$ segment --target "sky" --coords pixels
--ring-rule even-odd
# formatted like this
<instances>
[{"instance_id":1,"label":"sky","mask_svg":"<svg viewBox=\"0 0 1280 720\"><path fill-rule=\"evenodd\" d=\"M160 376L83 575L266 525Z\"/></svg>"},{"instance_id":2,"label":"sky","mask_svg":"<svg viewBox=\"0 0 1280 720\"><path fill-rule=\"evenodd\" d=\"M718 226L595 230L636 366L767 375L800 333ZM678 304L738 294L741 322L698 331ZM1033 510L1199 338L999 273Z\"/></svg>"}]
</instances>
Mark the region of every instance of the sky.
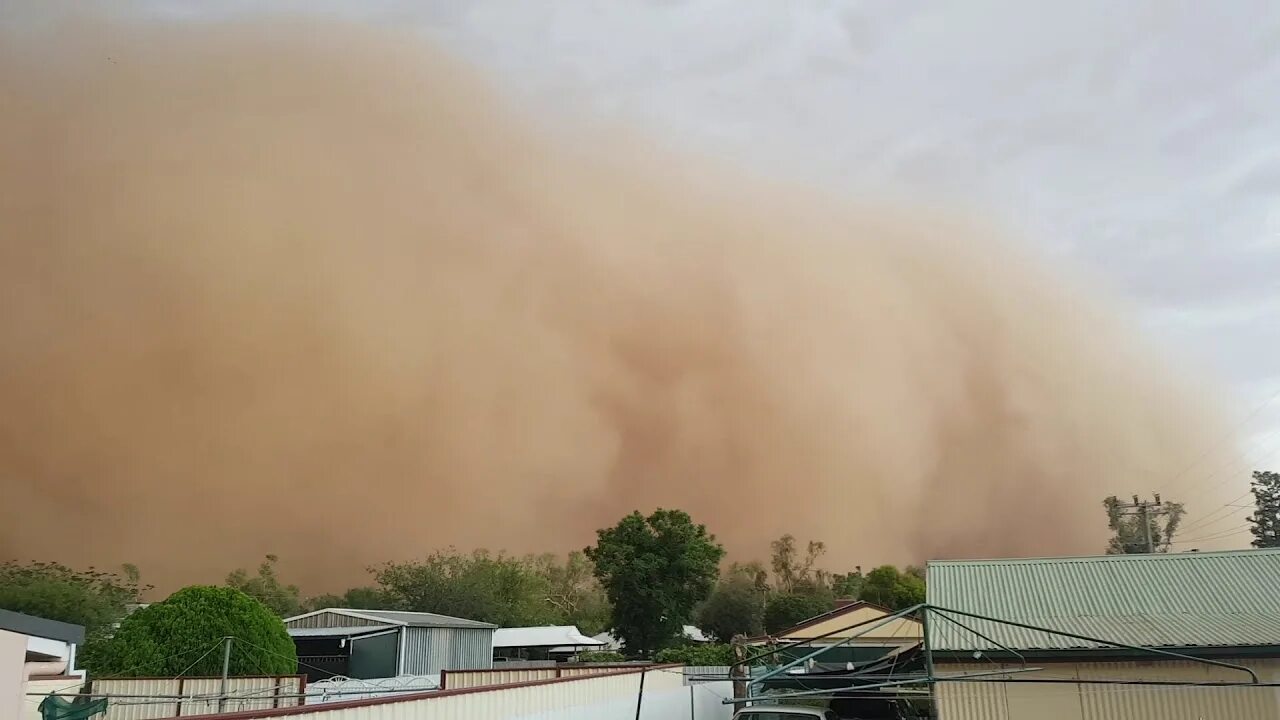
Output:
<instances>
[{"instance_id":1,"label":"sky","mask_svg":"<svg viewBox=\"0 0 1280 720\"><path fill-rule=\"evenodd\" d=\"M1180 479L1191 499L1203 488L1227 483L1244 491L1249 470L1280 465L1280 187L1280 3L1245 0L1211 6L1197 2L1006 2L975 0L963 3L731 0L657 0L624 2L396 0L308 0L309 11L417 31L490 72L508 96L560 121L618 124L637 129L675 147L727 160L754 174L788 178L853 196L897 193L961 204L994 219L1040 251L1095 277L1098 287L1129 304L1161 351L1218 385L1236 423L1244 466L1191 465ZM262 5L243 1L152 0L157 13L198 18L242 14ZM1206 536L1243 527L1243 508L1227 508L1201 526Z\"/></svg>"}]
</instances>

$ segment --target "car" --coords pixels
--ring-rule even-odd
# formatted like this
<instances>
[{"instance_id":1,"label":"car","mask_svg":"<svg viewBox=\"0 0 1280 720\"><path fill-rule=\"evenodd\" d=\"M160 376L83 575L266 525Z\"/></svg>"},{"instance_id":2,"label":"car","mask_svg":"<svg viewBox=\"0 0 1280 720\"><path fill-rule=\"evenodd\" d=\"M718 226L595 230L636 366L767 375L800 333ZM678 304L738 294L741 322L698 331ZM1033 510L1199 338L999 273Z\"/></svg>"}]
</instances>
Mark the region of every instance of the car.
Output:
<instances>
[{"instance_id":1,"label":"car","mask_svg":"<svg viewBox=\"0 0 1280 720\"><path fill-rule=\"evenodd\" d=\"M755 706L743 709L734 714L733 720L841 720L832 710L813 707L798 706L770 705L768 706Z\"/></svg>"}]
</instances>

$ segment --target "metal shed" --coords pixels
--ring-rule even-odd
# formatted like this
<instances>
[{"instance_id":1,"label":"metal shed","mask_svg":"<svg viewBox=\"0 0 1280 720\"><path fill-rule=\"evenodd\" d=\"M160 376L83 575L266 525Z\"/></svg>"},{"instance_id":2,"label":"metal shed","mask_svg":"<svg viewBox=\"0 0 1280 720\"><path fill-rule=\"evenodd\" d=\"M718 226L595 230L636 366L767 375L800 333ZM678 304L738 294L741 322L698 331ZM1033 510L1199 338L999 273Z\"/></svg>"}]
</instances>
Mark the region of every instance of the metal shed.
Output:
<instances>
[{"instance_id":1,"label":"metal shed","mask_svg":"<svg viewBox=\"0 0 1280 720\"><path fill-rule=\"evenodd\" d=\"M927 636L941 675L1006 669L1019 674L988 682L938 682L937 710L940 720L1152 720L1177 717L1268 720L1280 714L1280 695L1271 684L1280 680L1280 550L1250 550L1217 552L932 562L928 566L928 605L973 614L952 620L931 617Z\"/></svg>"},{"instance_id":2,"label":"metal shed","mask_svg":"<svg viewBox=\"0 0 1280 720\"><path fill-rule=\"evenodd\" d=\"M335 608L328 608L285 619L285 624L297 647L300 672L306 673L311 681L339 675L364 679L405 675L436 675L442 670L485 669L492 667L493 639L495 625L433 613Z\"/></svg>"}]
</instances>

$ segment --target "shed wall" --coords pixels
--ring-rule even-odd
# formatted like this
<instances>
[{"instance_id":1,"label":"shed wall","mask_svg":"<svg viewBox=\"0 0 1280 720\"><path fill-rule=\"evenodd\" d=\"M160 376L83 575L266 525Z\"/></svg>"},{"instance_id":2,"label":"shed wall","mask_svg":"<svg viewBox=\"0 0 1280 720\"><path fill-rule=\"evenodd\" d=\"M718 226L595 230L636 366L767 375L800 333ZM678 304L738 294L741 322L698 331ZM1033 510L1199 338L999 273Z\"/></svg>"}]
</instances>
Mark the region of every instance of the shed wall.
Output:
<instances>
[{"instance_id":1,"label":"shed wall","mask_svg":"<svg viewBox=\"0 0 1280 720\"><path fill-rule=\"evenodd\" d=\"M291 620L284 624L289 628L316 628L339 627L356 627L379 626L391 624L384 620L375 620L360 618L338 613L322 612L315 615Z\"/></svg>"},{"instance_id":2,"label":"shed wall","mask_svg":"<svg viewBox=\"0 0 1280 720\"><path fill-rule=\"evenodd\" d=\"M431 628L409 627L404 629L402 673L416 675L439 674L442 670L485 669L492 667L492 644L493 630L485 628L476 629L466 628Z\"/></svg>"},{"instance_id":3,"label":"shed wall","mask_svg":"<svg viewBox=\"0 0 1280 720\"><path fill-rule=\"evenodd\" d=\"M1218 687L1115 685L1079 683L982 683L940 682L937 687L939 720L1168 720L1172 718L1192 718L1198 720L1272 720L1280 716L1280 687ZM1011 675L1019 680L1045 679L1064 680L1148 680L1186 683L1247 681L1247 676L1238 671L1184 661L1150 661L1138 662L1057 663L1035 664L1045 670ZM1264 683L1280 681L1280 660L1257 660L1227 660L1253 669ZM993 664L947 664L938 665L938 674L951 675L963 672L988 672L999 667ZM1010 670L1018 665L1003 665Z\"/></svg>"}]
</instances>

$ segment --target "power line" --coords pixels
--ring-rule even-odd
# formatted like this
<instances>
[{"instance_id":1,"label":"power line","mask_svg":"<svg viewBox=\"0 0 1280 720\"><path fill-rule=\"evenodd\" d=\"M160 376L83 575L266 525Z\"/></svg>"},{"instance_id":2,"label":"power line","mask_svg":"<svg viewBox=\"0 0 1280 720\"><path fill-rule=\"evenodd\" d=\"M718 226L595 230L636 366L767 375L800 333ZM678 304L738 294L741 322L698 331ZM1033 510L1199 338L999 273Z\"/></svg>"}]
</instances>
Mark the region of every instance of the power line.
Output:
<instances>
[{"instance_id":1,"label":"power line","mask_svg":"<svg viewBox=\"0 0 1280 720\"><path fill-rule=\"evenodd\" d=\"M1170 486L1175 484L1190 470L1206 458L1219 446L1236 435L1245 425L1256 417L1266 406L1280 397L1280 386L1276 391L1264 401L1252 410L1250 414L1215 442L1210 444L1199 456L1175 475L1170 481Z\"/></svg>"},{"instance_id":2,"label":"power line","mask_svg":"<svg viewBox=\"0 0 1280 720\"><path fill-rule=\"evenodd\" d=\"M1178 541L1173 544L1186 544L1203 541L1219 539L1243 534L1252 530L1252 526L1246 526L1225 533Z\"/></svg>"}]
</instances>

